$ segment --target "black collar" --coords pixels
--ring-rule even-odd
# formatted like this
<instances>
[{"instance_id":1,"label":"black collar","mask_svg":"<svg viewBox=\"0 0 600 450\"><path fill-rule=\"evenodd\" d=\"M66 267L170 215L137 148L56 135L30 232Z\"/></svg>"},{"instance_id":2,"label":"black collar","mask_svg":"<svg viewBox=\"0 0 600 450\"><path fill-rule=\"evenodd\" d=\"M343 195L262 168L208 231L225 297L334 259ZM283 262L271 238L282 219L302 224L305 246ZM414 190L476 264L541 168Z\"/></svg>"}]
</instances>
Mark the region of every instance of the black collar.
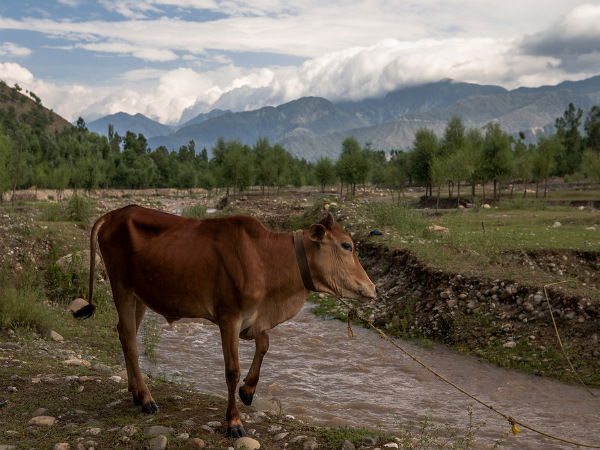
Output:
<instances>
[{"instance_id":1,"label":"black collar","mask_svg":"<svg viewBox=\"0 0 600 450\"><path fill-rule=\"evenodd\" d=\"M311 275L310 270L307 259L303 239L303 230L298 230L293 233L293 238L296 257L300 271L301 276L305 287L310 291L316 291Z\"/></svg>"}]
</instances>

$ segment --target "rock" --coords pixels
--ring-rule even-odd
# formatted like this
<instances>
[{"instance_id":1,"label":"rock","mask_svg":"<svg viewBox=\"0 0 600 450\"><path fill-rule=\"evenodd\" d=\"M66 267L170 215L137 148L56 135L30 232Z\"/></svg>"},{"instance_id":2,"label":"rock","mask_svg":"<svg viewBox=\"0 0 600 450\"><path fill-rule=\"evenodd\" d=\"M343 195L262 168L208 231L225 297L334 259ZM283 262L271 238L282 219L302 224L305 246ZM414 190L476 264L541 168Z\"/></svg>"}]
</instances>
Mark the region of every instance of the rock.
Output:
<instances>
[{"instance_id":1,"label":"rock","mask_svg":"<svg viewBox=\"0 0 600 450\"><path fill-rule=\"evenodd\" d=\"M556 221L552 226L553 228L557 228L562 226L562 224L560 222Z\"/></svg>"},{"instance_id":2,"label":"rock","mask_svg":"<svg viewBox=\"0 0 600 450\"><path fill-rule=\"evenodd\" d=\"M215 421L210 421L212 422L208 422L207 425L212 428L218 428L222 426L221 422Z\"/></svg>"},{"instance_id":3,"label":"rock","mask_svg":"<svg viewBox=\"0 0 600 450\"><path fill-rule=\"evenodd\" d=\"M0 444L0 450L16 450L17 448L16 446L12 445L6 445Z\"/></svg>"},{"instance_id":4,"label":"rock","mask_svg":"<svg viewBox=\"0 0 600 450\"><path fill-rule=\"evenodd\" d=\"M198 438L193 438L188 440L185 444L184 449L189 450L200 450L204 449L206 445L204 441L202 439Z\"/></svg>"},{"instance_id":5,"label":"rock","mask_svg":"<svg viewBox=\"0 0 600 450\"><path fill-rule=\"evenodd\" d=\"M62 336L58 333L52 330L48 333L48 339L52 340L57 342L64 341L64 337Z\"/></svg>"},{"instance_id":6,"label":"rock","mask_svg":"<svg viewBox=\"0 0 600 450\"><path fill-rule=\"evenodd\" d=\"M77 311L83 307L88 305L88 301L85 300L81 298L76 298L78 299L73 300L70 304L65 311L67 313L71 313Z\"/></svg>"},{"instance_id":7,"label":"rock","mask_svg":"<svg viewBox=\"0 0 600 450\"><path fill-rule=\"evenodd\" d=\"M248 450L256 450L260 448L260 444L257 440L247 437L241 437L243 438L238 438L234 443L234 449L237 450L243 449Z\"/></svg>"},{"instance_id":8,"label":"rock","mask_svg":"<svg viewBox=\"0 0 600 450\"><path fill-rule=\"evenodd\" d=\"M289 432L283 432L276 434L273 438L273 440L277 442L282 440L289 435Z\"/></svg>"},{"instance_id":9,"label":"rock","mask_svg":"<svg viewBox=\"0 0 600 450\"><path fill-rule=\"evenodd\" d=\"M28 425L34 425L53 426L57 421L56 417L41 415L39 416L33 417L33 418L29 420Z\"/></svg>"},{"instance_id":10,"label":"rock","mask_svg":"<svg viewBox=\"0 0 600 450\"><path fill-rule=\"evenodd\" d=\"M263 398L255 398L252 405L256 410L264 412L265 411L274 411L277 415L281 415L283 413L283 409L281 401L275 397L269 399Z\"/></svg>"},{"instance_id":11,"label":"rock","mask_svg":"<svg viewBox=\"0 0 600 450\"><path fill-rule=\"evenodd\" d=\"M316 438L313 437L304 442L303 446L303 450L316 450L319 446L319 444L317 442Z\"/></svg>"},{"instance_id":12,"label":"rock","mask_svg":"<svg viewBox=\"0 0 600 450\"><path fill-rule=\"evenodd\" d=\"M94 427L96 428L91 428L87 430L86 430L85 434L88 435L92 436L99 435L102 431L102 429L100 428Z\"/></svg>"},{"instance_id":13,"label":"rock","mask_svg":"<svg viewBox=\"0 0 600 450\"><path fill-rule=\"evenodd\" d=\"M131 437L136 433L138 432L138 428L134 425L127 425L120 429L118 433L120 436L124 436Z\"/></svg>"},{"instance_id":14,"label":"rock","mask_svg":"<svg viewBox=\"0 0 600 450\"><path fill-rule=\"evenodd\" d=\"M71 447L69 443L58 443L53 446L52 450L70 450Z\"/></svg>"},{"instance_id":15,"label":"rock","mask_svg":"<svg viewBox=\"0 0 600 450\"><path fill-rule=\"evenodd\" d=\"M378 440L379 439L375 436L364 436L361 441L364 445L369 446L374 446L377 444Z\"/></svg>"},{"instance_id":16,"label":"rock","mask_svg":"<svg viewBox=\"0 0 600 450\"><path fill-rule=\"evenodd\" d=\"M159 425L155 425L157 426L152 426L148 428L144 431L144 436L150 437L160 435L164 435L169 436L173 433L174 429L172 428Z\"/></svg>"},{"instance_id":17,"label":"rock","mask_svg":"<svg viewBox=\"0 0 600 450\"><path fill-rule=\"evenodd\" d=\"M63 272L66 274L70 272L76 271L89 268L90 262L90 250L84 250L66 255L57 260L56 265L62 268ZM97 252L95 256L95 261L96 265L101 265L101 260L100 256Z\"/></svg>"},{"instance_id":18,"label":"rock","mask_svg":"<svg viewBox=\"0 0 600 450\"><path fill-rule=\"evenodd\" d=\"M384 448L389 448L398 449L399 447L397 443L393 442L390 442L383 445Z\"/></svg>"},{"instance_id":19,"label":"rock","mask_svg":"<svg viewBox=\"0 0 600 450\"><path fill-rule=\"evenodd\" d=\"M455 299L450 299L452 300L448 300L447 303L448 308L452 308L456 306L457 304L457 300Z\"/></svg>"},{"instance_id":20,"label":"rock","mask_svg":"<svg viewBox=\"0 0 600 450\"><path fill-rule=\"evenodd\" d=\"M11 342L4 342L0 343L0 349L12 350L17 349L19 348L19 344Z\"/></svg>"},{"instance_id":21,"label":"rock","mask_svg":"<svg viewBox=\"0 0 600 450\"><path fill-rule=\"evenodd\" d=\"M108 380L113 382L120 383L122 380L123 379L119 376L115 375L109 377Z\"/></svg>"},{"instance_id":22,"label":"rock","mask_svg":"<svg viewBox=\"0 0 600 450\"><path fill-rule=\"evenodd\" d=\"M63 364L77 366L90 366L91 364L90 362L82 359L76 358L71 358L64 361L63 360Z\"/></svg>"},{"instance_id":23,"label":"rock","mask_svg":"<svg viewBox=\"0 0 600 450\"><path fill-rule=\"evenodd\" d=\"M271 425L268 429L267 431L272 434L273 434L280 432L282 430L282 426L276 425Z\"/></svg>"},{"instance_id":24,"label":"rock","mask_svg":"<svg viewBox=\"0 0 600 450\"><path fill-rule=\"evenodd\" d=\"M489 209L492 207L488 204L483 204L481 207L484 209Z\"/></svg>"},{"instance_id":25,"label":"rock","mask_svg":"<svg viewBox=\"0 0 600 450\"><path fill-rule=\"evenodd\" d=\"M504 344L503 343L503 348L511 349L516 347L517 345L518 344L514 341L509 341Z\"/></svg>"},{"instance_id":26,"label":"rock","mask_svg":"<svg viewBox=\"0 0 600 450\"><path fill-rule=\"evenodd\" d=\"M356 450L356 448L354 444L348 440L344 440L341 445L340 450Z\"/></svg>"},{"instance_id":27,"label":"rock","mask_svg":"<svg viewBox=\"0 0 600 450\"><path fill-rule=\"evenodd\" d=\"M167 437L164 435L159 435L147 441L147 446L149 450L163 450L166 448L167 444Z\"/></svg>"},{"instance_id":28,"label":"rock","mask_svg":"<svg viewBox=\"0 0 600 450\"><path fill-rule=\"evenodd\" d=\"M104 364L98 363L91 366L91 369L97 372L108 375L112 375L112 369L108 366Z\"/></svg>"},{"instance_id":29,"label":"rock","mask_svg":"<svg viewBox=\"0 0 600 450\"><path fill-rule=\"evenodd\" d=\"M303 435L299 435L289 440L289 444L294 444L303 440L306 440L307 438L307 436Z\"/></svg>"},{"instance_id":30,"label":"rock","mask_svg":"<svg viewBox=\"0 0 600 450\"><path fill-rule=\"evenodd\" d=\"M425 235L429 234L431 235L446 236L450 235L450 231L448 228L436 225L432 225L430 226L425 228L424 233Z\"/></svg>"},{"instance_id":31,"label":"rock","mask_svg":"<svg viewBox=\"0 0 600 450\"><path fill-rule=\"evenodd\" d=\"M32 415L32 417L44 416L47 412L47 409L45 408L38 408Z\"/></svg>"}]
</instances>

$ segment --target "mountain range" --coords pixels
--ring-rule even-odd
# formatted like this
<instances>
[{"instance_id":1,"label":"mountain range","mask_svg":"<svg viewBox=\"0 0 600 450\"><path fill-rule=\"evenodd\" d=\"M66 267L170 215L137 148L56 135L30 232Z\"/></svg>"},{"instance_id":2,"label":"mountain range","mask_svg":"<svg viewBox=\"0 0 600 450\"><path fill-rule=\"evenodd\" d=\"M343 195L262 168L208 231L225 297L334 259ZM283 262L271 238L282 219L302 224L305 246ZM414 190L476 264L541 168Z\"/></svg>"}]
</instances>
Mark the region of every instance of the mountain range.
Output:
<instances>
[{"instance_id":1,"label":"mountain range","mask_svg":"<svg viewBox=\"0 0 600 450\"><path fill-rule=\"evenodd\" d=\"M107 135L108 124L112 123L115 130L122 136L127 131L144 134L152 149L164 144L169 150L176 150L193 139L197 148L210 150L220 136L226 139L238 139L252 146L259 137L267 137L272 144L279 143L293 155L314 161L324 154L336 159L341 151L341 143L348 136L353 135L362 143L371 142L372 148L384 150L408 150L412 145L415 132L421 127L429 127L441 135L449 119L454 116L460 116L467 126L481 126L490 121L498 121L508 133L515 135L523 131L531 142L538 133L553 132L555 118L563 115L570 102L586 111L594 105L600 103L600 75L581 81L566 81L554 86L546 86L508 90L499 86L484 85L446 80L396 90L380 98L372 98L359 101L334 103L321 97L305 97L274 107L270 106L250 111L238 112L214 110L207 114L201 114L180 125L170 126L161 124L140 114L133 116L123 113L103 117L88 124L88 129Z\"/></svg>"}]
</instances>

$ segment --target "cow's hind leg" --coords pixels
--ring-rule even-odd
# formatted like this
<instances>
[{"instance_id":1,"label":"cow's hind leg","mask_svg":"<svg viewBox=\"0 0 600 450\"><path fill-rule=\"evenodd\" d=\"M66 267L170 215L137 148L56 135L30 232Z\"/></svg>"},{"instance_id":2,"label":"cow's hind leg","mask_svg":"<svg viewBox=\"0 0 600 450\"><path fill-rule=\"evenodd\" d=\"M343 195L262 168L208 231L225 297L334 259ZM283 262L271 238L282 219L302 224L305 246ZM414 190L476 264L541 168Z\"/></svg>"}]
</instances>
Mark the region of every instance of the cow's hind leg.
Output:
<instances>
[{"instance_id":1,"label":"cow's hind leg","mask_svg":"<svg viewBox=\"0 0 600 450\"><path fill-rule=\"evenodd\" d=\"M226 415L227 425L227 433L229 437L237 438L247 436L240 418L236 400L236 389L240 376L240 368L238 356L238 350L240 326L239 320L235 319L232 320L221 320L220 325L221 337L225 364L226 380L228 391L228 403Z\"/></svg>"},{"instance_id":2,"label":"cow's hind leg","mask_svg":"<svg viewBox=\"0 0 600 450\"><path fill-rule=\"evenodd\" d=\"M263 359L269 348L269 337L267 332L265 330L255 338L255 354L249 371L244 381L244 385L239 388L239 396L243 403L247 405L251 405L258 381L259 382L260 370Z\"/></svg>"},{"instance_id":3,"label":"cow's hind leg","mask_svg":"<svg viewBox=\"0 0 600 450\"><path fill-rule=\"evenodd\" d=\"M139 364L139 356L136 337L138 328L146 308L140 301L136 299L132 292L129 292L124 289L113 286L113 292L116 306L119 318L118 326L117 326L126 364L128 376L128 385L133 397L135 403L142 406L142 412L147 413L153 413L159 410L155 402L143 378Z\"/></svg>"},{"instance_id":4,"label":"cow's hind leg","mask_svg":"<svg viewBox=\"0 0 600 450\"><path fill-rule=\"evenodd\" d=\"M127 371L128 372L129 390L132 394L134 403L139 406L143 404L139 398L139 393L134 373L128 366ZM140 326L144 317L145 312L147 308L143 302L136 298L135 314L136 334L136 343L137 341L137 334L139 331Z\"/></svg>"}]
</instances>

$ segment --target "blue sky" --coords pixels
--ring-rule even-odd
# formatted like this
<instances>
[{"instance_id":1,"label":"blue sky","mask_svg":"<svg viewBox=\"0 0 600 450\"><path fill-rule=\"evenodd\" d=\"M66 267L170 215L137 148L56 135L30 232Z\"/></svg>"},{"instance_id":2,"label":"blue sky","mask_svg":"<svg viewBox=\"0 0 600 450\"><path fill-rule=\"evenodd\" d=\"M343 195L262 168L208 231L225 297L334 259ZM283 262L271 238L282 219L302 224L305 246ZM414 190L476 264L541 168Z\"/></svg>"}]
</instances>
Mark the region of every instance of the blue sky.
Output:
<instances>
[{"instance_id":1,"label":"blue sky","mask_svg":"<svg viewBox=\"0 0 600 450\"><path fill-rule=\"evenodd\" d=\"M82 115L87 121L115 112L141 113L167 124L218 108L238 111L279 104L307 95L321 96L333 100L359 100L410 85L450 78L461 81L499 85L509 88L555 84L566 79L577 80L600 74L600 2L569 0L506 0L492 3L479 0L304 0L298 3L275 0L56 0L7 0L0 3L0 79L35 92L46 105L71 121Z\"/></svg>"}]
</instances>

